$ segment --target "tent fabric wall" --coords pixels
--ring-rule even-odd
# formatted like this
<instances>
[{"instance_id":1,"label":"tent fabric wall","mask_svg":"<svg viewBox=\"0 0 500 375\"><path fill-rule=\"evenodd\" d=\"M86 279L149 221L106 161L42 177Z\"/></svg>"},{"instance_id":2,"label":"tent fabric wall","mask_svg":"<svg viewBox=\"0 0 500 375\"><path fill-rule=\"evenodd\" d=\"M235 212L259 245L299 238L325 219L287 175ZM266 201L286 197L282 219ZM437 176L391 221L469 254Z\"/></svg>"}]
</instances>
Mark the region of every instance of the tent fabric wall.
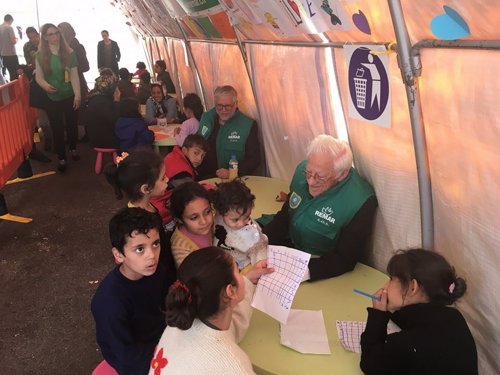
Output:
<instances>
[{"instance_id":1,"label":"tent fabric wall","mask_svg":"<svg viewBox=\"0 0 500 375\"><path fill-rule=\"evenodd\" d=\"M463 274L468 283L468 291L463 303L459 304L474 332L479 349L481 367L484 374L500 374L499 352L500 340L498 317L500 309L499 275L500 253L497 248L500 243L500 200L497 195L500 190L500 162L498 141L500 137L500 111L498 107L498 67L500 63L500 51L488 51L422 50L423 73L422 78L422 105L428 143L433 192L436 239L436 248L455 264L458 273Z\"/></svg>"},{"instance_id":2,"label":"tent fabric wall","mask_svg":"<svg viewBox=\"0 0 500 375\"><path fill-rule=\"evenodd\" d=\"M257 100L262 123L262 133L266 152L269 171L272 176L286 180L291 180L295 167L304 157L308 143L319 133L335 134L335 126L332 106L330 100L330 81L322 79L327 73L325 54L330 53L330 49L324 49L261 45L249 45L247 49L252 67L252 78L255 83L255 88L258 93ZM307 80L302 79L307 76Z\"/></svg>"},{"instance_id":3,"label":"tent fabric wall","mask_svg":"<svg viewBox=\"0 0 500 375\"><path fill-rule=\"evenodd\" d=\"M200 97L200 93L196 85L192 66L192 62L187 52L186 47L184 41L178 40L171 40L172 44L172 51L175 58L175 64L177 68L177 76L179 83L179 93L185 94L190 93L197 93ZM178 100L181 104L182 95L178 94Z\"/></svg>"},{"instance_id":4,"label":"tent fabric wall","mask_svg":"<svg viewBox=\"0 0 500 375\"><path fill-rule=\"evenodd\" d=\"M419 196L416 173L416 168L409 114L407 110L407 106L405 90L398 67L395 54L389 54L391 97L391 125L389 129L348 117L349 89L347 83L347 67L345 61L345 55L343 49L335 49L337 65L336 65L344 113L346 113L350 140L356 165L360 172L372 185L376 191L379 207L374 234L372 251L369 255L371 264L383 270L388 260L395 250L419 246L421 242L420 233L420 221Z\"/></svg>"},{"instance_id":5,"label":"tent fabric wall","mask_svg":"<svg viewBox=\"0 0 500 375\"><path fill-rule=\"evenodd\" d=\"M209 108L213 106L213 89L220 84L233 84L238 91L240 108L249 115L259 120L271 176L289 179L298 161L304 158L308 141L320 133L336 134L335 114L344 111L356 166L364 177L375 187L379 204L372 247L367 262L383 271L391 255L399 248L416 247L421 245L419 195L411 127L406 94L395 54L389 54L391 101L391 128L386 128L349 118L348 101L347 70L343 48L333 48L334 68L328 66L330 49L324 46L310 47L257 44L245 44L245 38L279 41L318 41L317 35L278 36L261 24L243 31L239 25L250 66L250 73L256 96L255 100L240 49L236 44L220 44L193 39L189 40ZM500 51L422 49L422 75L418 80L427 145L434 207L435 249L447 257L468 283L468 293L458 305L470 325L478 346L480 375L500 374L500 359L497 354L500 341L499 315L500 299L496 286L500 280L496 270L500 257L497 247L500 242L500 200L496 197L500 187L500 159L498 148L500 133L500 112L497 108L499 80ZM413 44L426 39L435 39L428 27L432 18L443 13L443 5L451 6L464 17L473 33L469 40L500 39L498 1L450 0L445 3L427 0L420 2L401 0L410 39ZM372 35L363 34L356 29L326 32L321 40L345 43L396 42L387 0L346 0L340 2L350 15L362 10L368 17ZM180 93L185 94L189 85L195 86L190 66L186 65L182 40L171 40L170 59L175 59L178 70ZM332 81L338 79L342 107L335 108L332 98Z\"/></svg>"},{"instance_id":6,"label":"tent fabric wall","mask_svg":"<svg viewBox=\"0 0 500 375\"><path fill-rule=\"evenodd\" d=\"M249 78L239 47L234 44L210 44L199 42L192 42L191 46L194 58L196 62L206 97L207 109L214 107L214 102L213 93L216 87L224 85L232 85L238 93L238 105L240 110L249 116L257 120L259 119L256 105Z\"/></svg>"}]
</instances>

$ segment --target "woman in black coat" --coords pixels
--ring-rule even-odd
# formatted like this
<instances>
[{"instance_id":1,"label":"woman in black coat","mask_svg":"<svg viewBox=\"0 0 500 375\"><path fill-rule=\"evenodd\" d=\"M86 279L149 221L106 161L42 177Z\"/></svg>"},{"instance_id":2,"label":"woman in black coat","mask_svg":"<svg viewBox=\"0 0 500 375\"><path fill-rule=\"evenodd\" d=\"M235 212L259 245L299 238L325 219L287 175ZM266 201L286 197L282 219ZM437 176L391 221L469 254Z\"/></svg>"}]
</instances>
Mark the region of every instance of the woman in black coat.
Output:
<instances>
[{"instance_id":1,"label":"woman in black coat","mask_svg":"<svg viewBox=\"0 0 500 375\"><path fill-rule=\"evenodd\" d=\"M106 148L119 148L119 141L115 133L115 126L119 113L119 90L116 90L117 84L117 78L110 69L105 68L101 71L101 75L96 79L94 89L88 94L86 103L85 114L85 118L87 125L87 130L90 143L93 147Z\"/></svg>"}]
</instances>

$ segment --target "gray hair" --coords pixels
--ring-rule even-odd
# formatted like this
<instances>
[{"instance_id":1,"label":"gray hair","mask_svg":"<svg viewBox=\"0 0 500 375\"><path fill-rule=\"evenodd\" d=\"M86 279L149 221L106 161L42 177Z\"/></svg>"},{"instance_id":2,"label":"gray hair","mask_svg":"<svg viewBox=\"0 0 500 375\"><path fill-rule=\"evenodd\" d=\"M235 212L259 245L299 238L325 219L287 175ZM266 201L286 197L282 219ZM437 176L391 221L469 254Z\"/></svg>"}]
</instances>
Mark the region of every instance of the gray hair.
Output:
<instances>
[{"instance_id":1,"label":"gray hair","mask_svg":"<svg viewBox=\"0 0 500 375\"><path fill-rule=\"evenodd\" d=\"M215 89L214 94L215 99L221 95L231 94L236 102L237 98L237 92L233 86L229 85L225 85L223 86L219 86Z\"/></svg>"},{"instance_id":2,"label":"gray hair","mask_svg":"<svg viewBox=\"0 0 500 375\"><path fill-rule=\"evenodd\" d=\"M331 135L321 134L314 138L309 145L307 151L307 159L310 155L327 154L331 155L334 173L336 178L340 177L345 171L351 168L353 160L352 152L348 143L337 139Z\"/></svg>"}]
</instances>

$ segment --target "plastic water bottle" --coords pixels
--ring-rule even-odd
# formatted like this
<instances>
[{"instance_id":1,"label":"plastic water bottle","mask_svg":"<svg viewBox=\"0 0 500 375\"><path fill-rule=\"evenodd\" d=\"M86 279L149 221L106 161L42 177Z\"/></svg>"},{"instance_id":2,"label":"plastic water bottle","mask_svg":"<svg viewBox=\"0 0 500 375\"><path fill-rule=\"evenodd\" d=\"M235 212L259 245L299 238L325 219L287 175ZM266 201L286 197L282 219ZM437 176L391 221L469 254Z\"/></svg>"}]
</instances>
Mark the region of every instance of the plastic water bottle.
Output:
<instances>
[{"instance_id":1,"label":"plastic water bottle","mask_svg":"<svg viewBox=\"0 0 500 375\"><path fill-rule=\"evenodd\" d=\"M229 159L229 180L233 180L238 177L238 160L237 160L235 155L234 154L231 157L230 161Z\"/></svg>"}]
</instances>

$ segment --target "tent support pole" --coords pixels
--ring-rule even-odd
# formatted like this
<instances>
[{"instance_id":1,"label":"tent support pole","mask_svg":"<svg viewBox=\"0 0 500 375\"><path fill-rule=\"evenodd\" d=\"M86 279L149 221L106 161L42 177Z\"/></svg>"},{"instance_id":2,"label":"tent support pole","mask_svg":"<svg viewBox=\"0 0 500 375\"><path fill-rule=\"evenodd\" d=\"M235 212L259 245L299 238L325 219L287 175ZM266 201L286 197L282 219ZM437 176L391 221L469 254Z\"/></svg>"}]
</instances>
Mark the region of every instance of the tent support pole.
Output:
<instances>
[{"instance_id":1,"label":"tent support pole","mask_svg":"<svg viewBox=\"0 0 500 375\"><path fill-rule=\"evenodd\" d=\"M234 34L236 35L237 41L245 66L249 80L251 86L252 92L256 106L260 126L262 127L262 123L260 120L261 118L259 108L260 108L252 73L253 73L250 68L248 61L248 57L246 49L240 38L239 31L232 25ZM259 133L260 144L262 145L260 152L261 154L261 159L264 163L263 167L265 172L264 174L269 177L269 172L265 156L265 151L263 134L261 129L258 133Z\"/></svg>"},{"instance_id":2,"label":"tent support pole","mask_svg":"<svg viewBox=\"0 0 500 375\"><path fill-rule=\"evenodd\" d=\"M416 76L414 73L411 55L411 44L406 27L400 0L388 0L393 25L397 41L398 61L406 91L407 99L409 108L415 154L420 201L421 221L421 237L422 247L429 250L434 250L434 225L432 192L427 147L423 121L421 103Z\"/></svg>"},{"instance_id":3,"label":"tent support pole","mask_svg":"<svg viewBox=\"0 0 500 375\"><path fill-rule=\"evenodd\" d=\"M201 80L197 66L194 56L192 52L190 41L184 29L182 28L178 19L176 19L177 25L183 36L183 40L187 51L188 57L193 65L193 70L195 82L201 97L201 100L203 104L205 109L208 110L207 106L206 95Z\"/></svg>"}]
</instances>

